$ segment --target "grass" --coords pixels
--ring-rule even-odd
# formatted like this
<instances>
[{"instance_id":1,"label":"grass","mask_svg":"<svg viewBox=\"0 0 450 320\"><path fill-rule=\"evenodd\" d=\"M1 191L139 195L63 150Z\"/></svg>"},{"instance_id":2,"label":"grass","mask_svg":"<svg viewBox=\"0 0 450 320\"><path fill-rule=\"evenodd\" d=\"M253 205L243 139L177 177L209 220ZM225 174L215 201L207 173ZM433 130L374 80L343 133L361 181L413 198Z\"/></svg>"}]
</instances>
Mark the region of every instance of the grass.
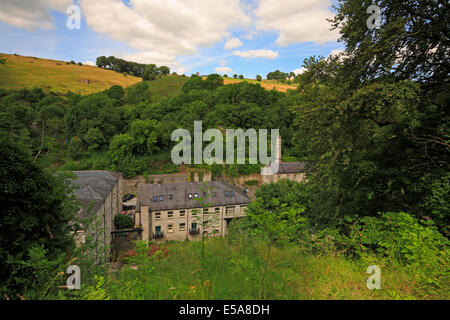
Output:
<instances>
[{"instance_id":1,"label":"grass","mask_svg":"<svg viewBox=\"0 0 450 320\"><path fill-rule=\"evenodd\" d=\"M167 77L158 78L153 81L146 81L149 87L148 91L150 92L152 101L153 103L157 103L166 98L179 94L184 84L188 79L187 77L183 77L178 75L171 75Z\"/></svg>"},{"instance_id":2,"label":"grass","mask_svg":"<svg viewBox=\"0 0 450 320\"><path fill-rule=\"evenodd\" d=\"M311 255L299 246L277 246L273 247L263 284L261 280L267 255L267 247L264 242L246 237L236 238L226 238L208 239L205 243L205 271L201 267L201 246L199 242L169 242L162 248L154 248L149 251L154 254L149 257L132 258L133 263L110 275L105 283L106 296L112 299L216 299L220 300L231 299L277 299L304 300L317 299L322 300L353 299L443 299L438 296L425 296L417 293L413 274L400 266L381 266L382 270L381 290L369 290L366 285L367 277L366 270L368 266L360 260L353 260L331 254Z\"/></svg>"},{"instance_id":3,"label":"grass","mask_svg":"<svg viewBox=\"0 0 450 320\"><path fill-rule=\"evenodd\" d=\"M119 85L125 88L136 83L141 82L141 78L130 76L92 66L73 64L61 61L5 54L0 54L0 58L7 58L6 67L0 67L0 87L8 89L21 89L26 88L30 89L36 86L41 88L47 92L52 91L59 94L63 94L69 91L84 95L99 92L109 88L114 85Z\"/></svg>"},{"instance_id":4,"label":"grass","mask_svg":"<svg viewBox=\"0 0 450 320\"><path fill-rule=\"evenodd\" d=\"M287 90L296 90L298 86L280 83L274 80L266 80L258 81L254 79L240 79L228 78L224 78L224 84L231 84L240 82L245 81L252 83L256 83L261 85L264 89L270 90L274 89L281 92L287 92Z\"/></svg>"},{"instance_id":5,"label":"grass","mask_svg":"<svg viewBox=\"0 0 450 320\"><path fill-rule=\"evenodd\" d=\"M25 88L31 89L38 86L47 92L52 91L58 94L63 94L69 91L84 95L95 93L105 90L115 85L119 85L125 88L141 82L141 78L130 76L92 66L73 64L69 62L7 54L0 54L0 58L7 59L6 67L0 67L0 88L19 90ZM176 75L170 75L172 76L159 78L154 81L147 81L153 102L157 103L162 100L180 93L181 89L188 78ZM296 89L296 86L284 84L271 80L263 80L259 82L253 79L243 79L225 78L223 83L230 84L245 81L252 83L258 83L264 88L268 90L274 89L285 93L288 89Z\"/></svg>"}]
</instances>

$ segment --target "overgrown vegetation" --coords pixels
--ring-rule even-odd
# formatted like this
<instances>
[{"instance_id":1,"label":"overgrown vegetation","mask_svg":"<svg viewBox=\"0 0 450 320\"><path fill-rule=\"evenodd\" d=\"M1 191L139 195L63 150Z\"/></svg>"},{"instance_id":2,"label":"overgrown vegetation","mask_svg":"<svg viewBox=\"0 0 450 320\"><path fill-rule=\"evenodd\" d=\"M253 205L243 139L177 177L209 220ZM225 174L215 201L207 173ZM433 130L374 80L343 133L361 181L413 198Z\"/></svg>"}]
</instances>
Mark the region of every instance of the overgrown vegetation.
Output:
<instances>
[{"instance_id":1,"label":"overgrown vegetation","mask_svg":"<svg viewBox=\"0 0 450 320\"><path fill-rule=\"evenodd\" d=\"M379 3L387 13L379 30L364 29L367 17L362 0L339 0L333 25L340 28L341 40L346 46L345 53L327 58L313 56L304 61L304 72L296 77L300 90L285 93L264 90L260 85L247 82L226 85L219 75L211 75L204 79L194 76L185 81L180 93L156 102L149 90L150 82L143 82L125 90L118 86L90 96L45 94L41 89L12 91L0 90L0 132L5 144L2 161L7 169L2 171L2 195L13 209L6 211L5 223L12 223L11 229L21 235L9 234L1 248L12 248L4 256L3 291L26 297L106 299L325 299L335 298L449 299L449 290L450 116L449 112L448 5L431 1L411 1L404 3L388 0ZM171 172L178 170L168 160L173 141L169 140L174 129L184 128L193 133L193 123L203 120L203 128L280 128L285 157L306 161L308 183L301 184L287 180L262 186L256 193L256 200L248 206L247 217L234 222L227 237L196 242L169 243L160 249L140 241L126 262L130 264L109 276L103 270L87 267L88 281L80 292L72 294L53 286L56 269L62 269L61 247L49 242L47 225L63 233L69 214L76 214L63 194L66 189L37 167L36 161L45 167L71 169L110 169L119 171L128 177L151 170ZM214 166L210 167L213 178L223 174L234 177L241 173L258 172L258 165ZM382 269L382 289L371 291L366 288L367 268L375 264ZM43 267L32 276L16 271L33 265ZM35 199L44 200L45 215L38 215ZM63 214L60 222L52 220L56 211ZM30 228L36 231L30 239L25 236ZM37 181L26 180L30 171ZM26 217L17 222L16 217Z\"/></svg>"},{"instance_id":2,"label":"overgrown vegetation","mask_svg":"<svg viewBox=\"0 0 450 320\"><path fill-rule=\"evenodd\" d=\"M119 214L114 217L114 224L116 229L118 230L131 228L134 226L132 217L125 215Z\"/></svg>"}]
</instances>

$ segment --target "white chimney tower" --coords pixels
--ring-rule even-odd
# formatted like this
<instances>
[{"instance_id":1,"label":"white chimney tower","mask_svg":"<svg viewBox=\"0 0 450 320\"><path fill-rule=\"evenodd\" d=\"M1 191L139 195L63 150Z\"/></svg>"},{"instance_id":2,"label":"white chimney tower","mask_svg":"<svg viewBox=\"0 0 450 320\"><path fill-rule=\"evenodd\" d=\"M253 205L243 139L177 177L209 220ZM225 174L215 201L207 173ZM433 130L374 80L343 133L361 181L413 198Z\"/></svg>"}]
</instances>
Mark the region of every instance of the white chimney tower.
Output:
<instances>
[{"instance_id":1,"label":"white chimney tower","mask_svg":"<svg viewBox=\"0 0 450 320\"><path fill-rule=\"evenodd\" d=\"M281 136L278 136L277 139L277 145L276 149L277 147L276 154L276 162L280 163L282 158L281 150L281 146L282 142L281 141Z\"/></svg>"}]
</instances>

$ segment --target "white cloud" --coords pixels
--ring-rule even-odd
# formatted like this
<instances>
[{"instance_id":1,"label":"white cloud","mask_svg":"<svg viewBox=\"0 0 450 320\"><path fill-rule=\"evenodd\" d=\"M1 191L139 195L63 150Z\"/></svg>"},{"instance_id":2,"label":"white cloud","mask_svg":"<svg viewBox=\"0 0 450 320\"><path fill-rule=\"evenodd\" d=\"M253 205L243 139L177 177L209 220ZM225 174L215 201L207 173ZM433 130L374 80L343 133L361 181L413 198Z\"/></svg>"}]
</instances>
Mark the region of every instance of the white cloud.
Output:
<instances>
[{"instance_id":1,"label":"white cloud","mask_svg":"<svg viewBox=\"0 0 450 320\"><path fill-rule=\"evenodd\" d=\"M241 7L239 0L216 0L212 6L210 0L130 0L130 6L125 5L121 0L98 0L94 1L80 0L81 7L86 19L88 27L94 31L108 36L126 44L141 53L134 55L134 59L141 58L150 63L147 58L154 57L161 59L164 64L171 66L177 65L176 57L196 53L199 47L207 47L222 41L229 36L228 30L233 27L249 25L250 20ZM152 63L158 64L158 60L153 60Z\"/></svg>"},{"instance_id":2,"label":"white cloud","mask_svg":"<svg viewBox=\"0 0 450 320\"><path fill-rule=\"evenodd\" d=\"M228 29L234 26L244 25L250 22L249 18L243 13L239 4L239 0L216 0L213 7L209 0L130 0L130 7L125 5L121 0L98 0L94 1L82 0L81 7L86 17L86 22L91 29L99 33L105 34L116 40L126 43L136 50L150 52L158 52L171 55L194 54L198 47L205 47L221 41L228 35Z\"/></svg>"},{"instance_id":3,"label":"white cloud","mask_svg":"<svg viewBox=\"0 0 450 320\"><path fill-rule=\"evenodd\" d=\"M7 24L31 31L39 28L47 30L54 28L53 18L50 13L52 9L61 12L66 12L67 7L72 4L72 0L1 0L0 5L0 21L1 21Z\"/></svg>"},{"instance_id":4,"label":"white cloud","mask_svg":"<svg viewBox=\"0 0 450 320\"><path fill-rule=\"evenodd\" d=\"M260 49L262 50L257 50L239 51L235 51L234 50L233 55L238 56L245 58L259 58L270 59L274 59L278 57L278 52L277 52L270 50L266 50Z\"/></svg>"},{"instance_id":5,"label":"white cloud","mask_svg":"<svg viewBox=\"0 0 450 320\"><path fill-rule=\"evenodd\" d=\"M329 55L329 57L338 55L344 52L346 50L342 49L338 48L339 49L335 49L331 50L331 51Z\"/></svg>"},{"instance_id":6,"label":"white cloud","mask_svg":"<svg viewBox=\"0 0 450 320\"><path fill-rule=\"evenodd\" d=\"M224 49L229 50L242 46L243 44L239 38L234 38L227 40L227 42L225 44Z\"/></svg>"},{"instance_id":7,"label":"white cloud","mask_svg":"<svg viewBox=\"0 0 450 320\"><path fill-rule=\"evenodd\" d=\"M92 61L86 61L81 63L84 65L92 66L96 66L96 63Z\"/></svg>"},{"instance_id":8,"label":"white cloud","mask_svg":"<svg viewBox=\"0 0 450 320\"><path fill-rule=\"evenodd\" d=\"M278 31L279 35L276 41L278 45L285 46L296 43L307 42L311 41L320 44L330 41L336 41L338 38L338 30L329 31L331 24L325 19L330 19L334 16L330 9L331 4L331 0L284 0L281 6L278 0L258 0L258 7L254 13L256 17L256 28L260 30L271 31Z\"/></svg>"},{"instance_id":9,"label":"white cloud","mask_svg":"<svg viewBox=\"0 0 450 320\"><path fill-rule=\"evenodd\" d=\"M217 67L214 69L216 73L223 74L228 74L233 72L233 70L231 68L227 67Z\"/></svg>"},{"instance_id":10,"label":"white cloud","mask_svg":"<svg viewBox=\"0 0 450 320\"><path fill-rule=\"evenodd\" d=\"M292 71L297 75L301 74L307 70L303 67L302 67L294 70Z\"/></svg>"},{"instance_id":11,"label":"white cloud","mask_svg":"<svg viewBox=\"0 0 450 320\"><path fill-rule=\"evenodd\" d=\"M140 52L142 53L126 54L119 54L116 56L126 60L145 64L155 64L159 66L165 65L171 68L171 70L181 74L185 71L182 67L180 63L176 61L176 55L165 54L158 52Z\"/></svg>"}]
</instances>

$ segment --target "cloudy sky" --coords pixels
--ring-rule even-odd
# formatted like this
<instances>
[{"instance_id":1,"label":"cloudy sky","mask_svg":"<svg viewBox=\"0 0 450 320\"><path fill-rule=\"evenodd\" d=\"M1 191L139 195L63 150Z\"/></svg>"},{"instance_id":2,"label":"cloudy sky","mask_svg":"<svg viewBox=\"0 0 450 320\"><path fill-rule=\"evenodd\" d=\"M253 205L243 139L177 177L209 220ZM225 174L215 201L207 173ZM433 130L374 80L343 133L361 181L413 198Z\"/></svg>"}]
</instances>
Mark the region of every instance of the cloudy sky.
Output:
<instances>
[{"instance_id":1,"label":"cloudy sky","mask_svg":"<svg viewBox=\"0 0 450 320\"><path fill-rule=\"evenodd\" d=\"M254 78L258 73L264 77L267 73L278 69L285 72L300 70L303 59L315 54L326 56L340 49L341 45L337 43L338 33L330 30L330 24L325 20L332 17L332 0L77 0L0 0L0 52L69 61L73 60L93 64L97 57L113 55L132 61L170 66L173 71L189 75L198 72L202 74L218 73L231 75L235 73ZM73 3L81 8L81 29L68 29L67 24L68 17L67 10Z\"/></svg>"}]
</instances>

